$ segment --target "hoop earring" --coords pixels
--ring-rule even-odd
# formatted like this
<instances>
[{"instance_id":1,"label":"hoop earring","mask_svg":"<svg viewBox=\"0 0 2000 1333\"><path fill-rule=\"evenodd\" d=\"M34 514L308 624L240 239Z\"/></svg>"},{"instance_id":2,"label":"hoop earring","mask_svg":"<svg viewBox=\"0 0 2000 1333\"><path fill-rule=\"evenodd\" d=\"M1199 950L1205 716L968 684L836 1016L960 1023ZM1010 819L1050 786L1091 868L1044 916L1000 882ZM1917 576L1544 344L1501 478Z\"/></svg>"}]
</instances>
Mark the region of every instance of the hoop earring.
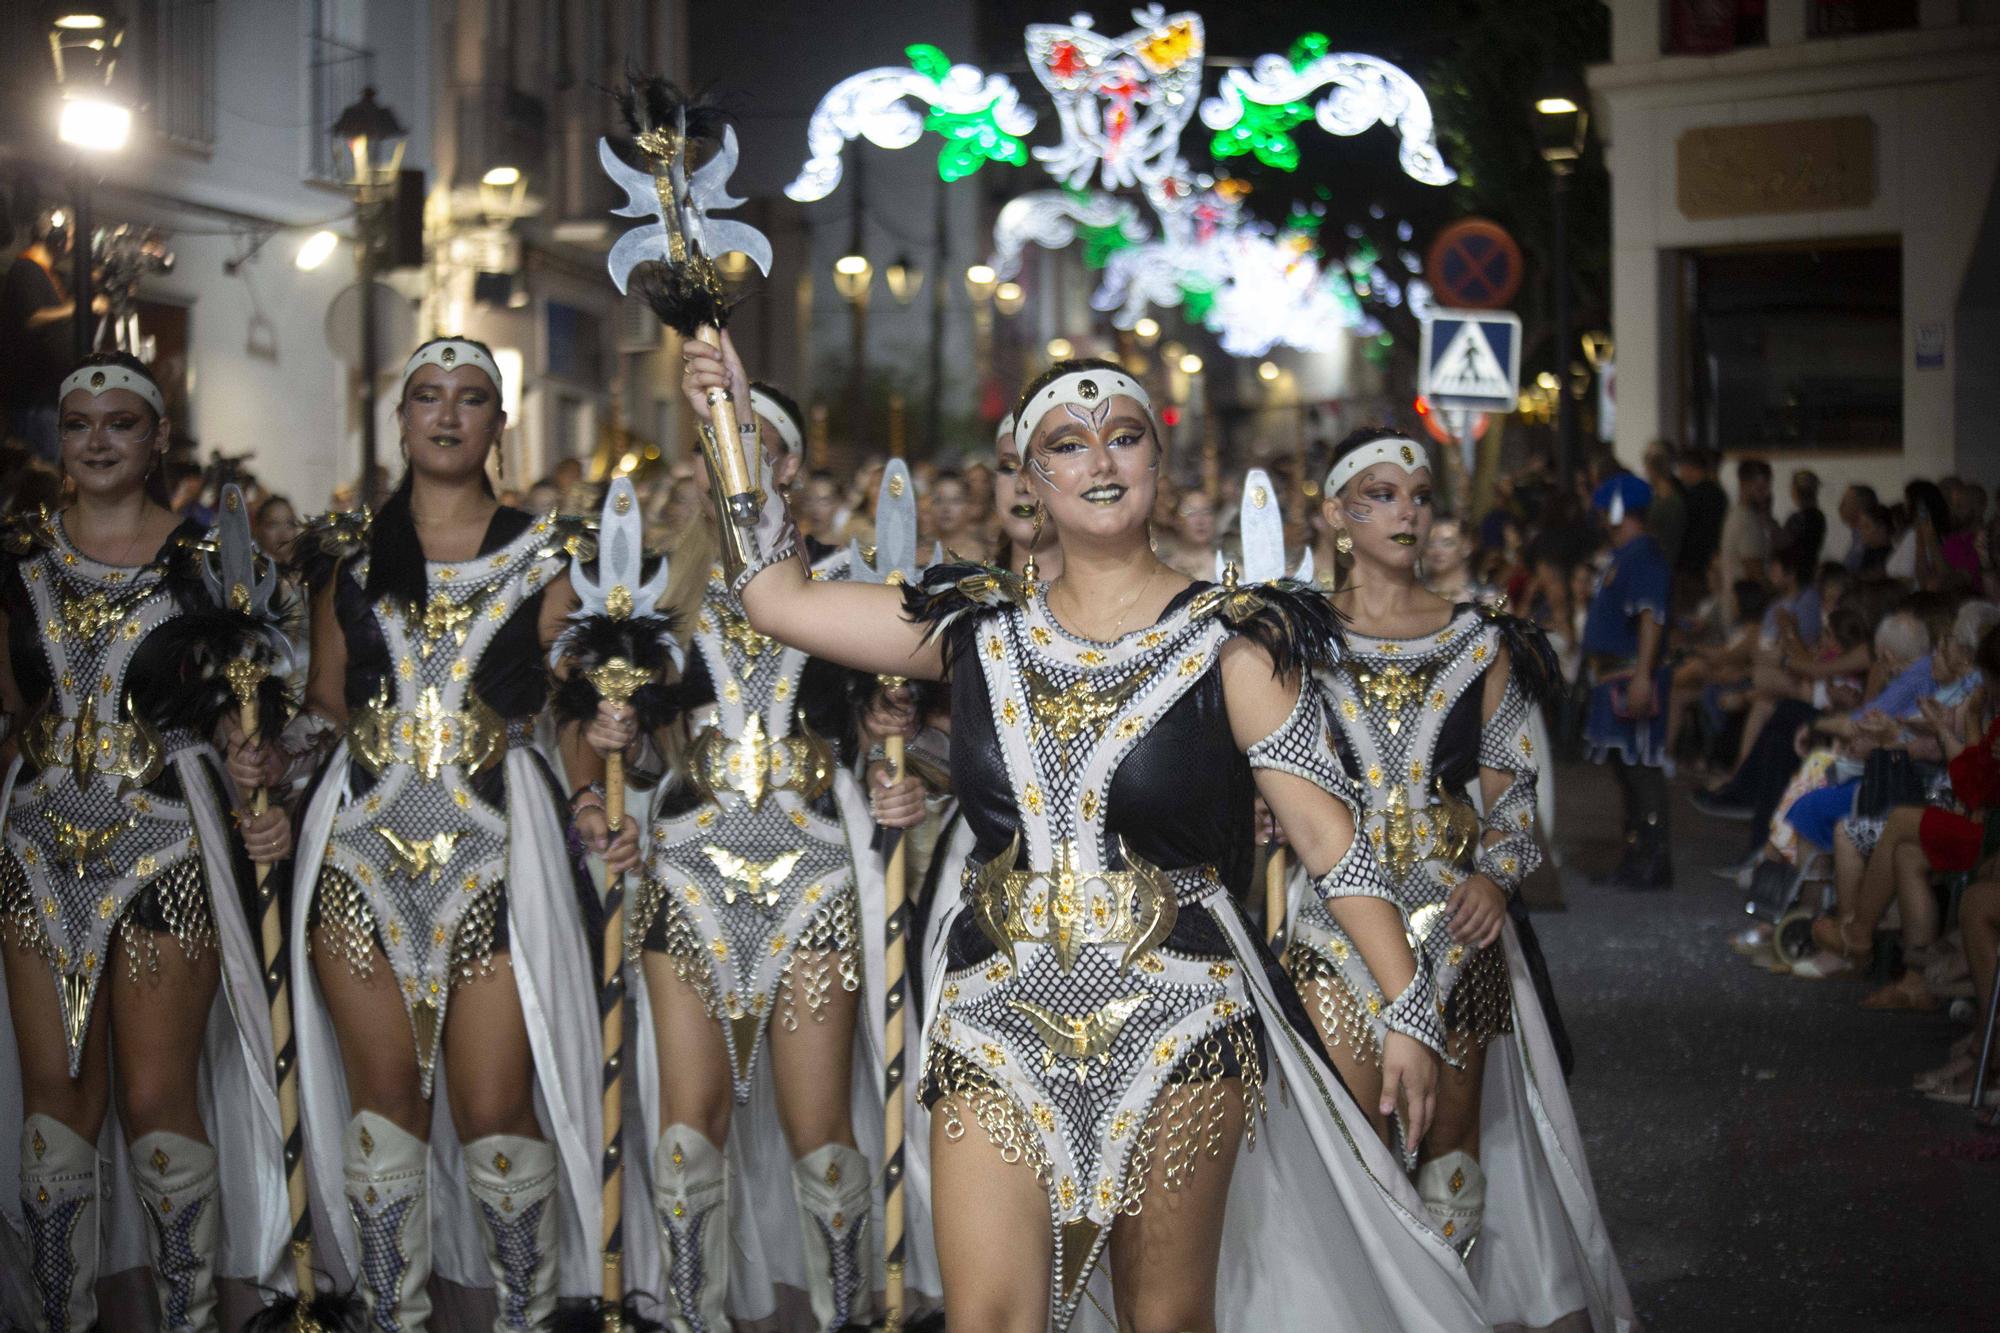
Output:
<instances>
[{"instance_id":1,"label":"hoop earring","mask_svg":"<svg viewBox=\"0 0 2000 1333\"><path fill-rule=\"evenodd\" d=\"M1046 507L1039 502L1036 506L1029 548L1022 572L1024 580L1030 587L1038 581L1038 566L1036 556L1036 550L1039 545L1046 514Z\"/></svg>"},{"instance_id":2,"label":"hoop earring","mask_svg":"<svg viewBox=\"0 0 2000 1333\"><path fill-rule=\"evenodd\" d=\"M1343 555L1351 555L1354 545L1351 535L1343 529L1335 538L1335 547L1337 552Z\"/></svg>"}]
</instances>

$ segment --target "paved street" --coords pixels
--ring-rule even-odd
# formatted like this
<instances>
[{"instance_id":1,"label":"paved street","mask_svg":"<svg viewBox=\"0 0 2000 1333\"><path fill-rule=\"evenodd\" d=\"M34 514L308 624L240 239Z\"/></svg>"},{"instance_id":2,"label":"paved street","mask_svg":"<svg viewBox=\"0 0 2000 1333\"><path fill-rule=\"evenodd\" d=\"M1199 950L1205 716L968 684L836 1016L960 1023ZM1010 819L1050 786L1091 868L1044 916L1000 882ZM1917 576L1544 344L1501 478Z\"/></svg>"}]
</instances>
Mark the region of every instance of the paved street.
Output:
<instances>
[{"instance_id":1,"label":"paved street","mask_svg":"<svg viewBox=\"0 0 2000 1333\"><path fill-rule=\"evenodd\" d=\"M1579 1057L1572 1092L1602 1204L1644 1324L1663 1333L1719 1333L1723 1330L1926 1330L2000 1327L2000 1250L1991 1237L2000 1206L2000 1137L1975 1132L1968 1110L1932 1103L1907 1090L1913 1074L1938 1063L1960 1028L1943 1016L1862 1011L1859 982L1804 982L1751 967L1726 949L1726 936L1744 921L1738 891L1705 872L1741 853L1746 826L1705 819L1676 794L1676 891L1645 896L1592 889L1584 876L1612 859L1616 789L1587 766L1566 766L1560 773L1558 823L1567 911L1537 913L1535 921Z\"/></svg>"}]
</instances>

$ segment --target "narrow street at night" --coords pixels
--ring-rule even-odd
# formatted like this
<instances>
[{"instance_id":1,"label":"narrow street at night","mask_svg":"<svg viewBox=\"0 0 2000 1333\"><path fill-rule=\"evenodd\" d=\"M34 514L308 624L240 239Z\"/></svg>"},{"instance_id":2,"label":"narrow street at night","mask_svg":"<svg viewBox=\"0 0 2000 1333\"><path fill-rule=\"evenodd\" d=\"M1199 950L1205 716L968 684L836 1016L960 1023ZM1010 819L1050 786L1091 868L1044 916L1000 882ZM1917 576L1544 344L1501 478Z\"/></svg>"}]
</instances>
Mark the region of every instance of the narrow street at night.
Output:
<instances>
[{"instance_id":1,"label":"narrow street at night","mask_svg":"<svg viewBox=\"0 0 2000 1333\"><path fill-rule=\"evenodd\" d=\"M1843 1333L1988 1328L2000 1303L2000 1274L1981 1238L1994 1215L1993 1186L2000 1139L1975 1129L1970 1109L1928 1101L1908 1087L1966 1029L1940 1014L1869 1012L1857 1006L1870 986L1850 980L1809 982L1767 972L1729 952L1726 939L1745 923L1741 892L1707 872L1739 857L1747 825L1703 817L1676 790L1675 889L1647 895L1592 887L1586 874L1614 856L1615 789L1597 768L1571 763L1558 771L1565 910L1538 912L1534 918L1578 1059L1570 1086L1599 1196L1644 1326L1657 1330L1839 1330Z\"/></svg>"}]
</instances>

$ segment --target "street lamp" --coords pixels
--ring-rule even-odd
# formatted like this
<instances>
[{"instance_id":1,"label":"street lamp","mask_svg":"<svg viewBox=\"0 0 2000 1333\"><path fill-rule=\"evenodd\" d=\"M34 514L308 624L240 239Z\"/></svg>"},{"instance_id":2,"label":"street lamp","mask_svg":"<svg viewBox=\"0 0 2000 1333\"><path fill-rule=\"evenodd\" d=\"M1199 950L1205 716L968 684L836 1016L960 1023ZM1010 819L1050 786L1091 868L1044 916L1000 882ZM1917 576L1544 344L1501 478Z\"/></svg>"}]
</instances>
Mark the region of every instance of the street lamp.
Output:
<instances>
[{"instance_id":1,"label":"street lamp","mask_svg":"<svg viewBox=\"0 0 2000 1333\"><path fill-rule=\"evenodd\" d=\"M295 256L295 265L300 271L311 272L322 266L338 247L338 235L330 230L323 229L314 232L301 244Z\"/></svg>"},{"instance_id":2,"label":"street lamp","mask_svg":"<svg viewBox=\"0 0 2000 1333\"><path fill-rule=\"evenodd\" d=\"M1572 70L1552 69L1545 73L1535 88L1533 122L1538 150L1551 169L1552 209L1551 263L1556 377L1566 382L1572 353L1570 280L1566 228L1567 182L1584 150L1588 127L1587 94ZM1568 392L1561 392L1557 400L1558 468L1566 485L1573 473L1577 449L1577 417Z\"/></svg>"},{"instance_id":3,"label":"street lamp","mask_svg":"<svg viewBox=\"0 0 2000 1333\"><path fill-rule=\"evenodd\" d=\"M344 183L356 201L356 246L360 334L359 371L361 380L362 468L358 492L364 505L374 505L377 449L377 356L374 299L375 276L382 246L388 206L401 165L407 133L391 109L376 100L375 88L367 87L358 100L344 109L329 131L335 142L335 163L344 169Z\"/></svg>"},{"instance_id":4,"label":"street lamp","mask_svg":"<svg viewBox=\"0 0 2000 1333\"><path fill-rule=\"evenodd\" d=\"M922 268L911 261L905 251L899 254L885 271L885 283L897 305L908 306L920 292L926 276Z\"/></svg>"},{"instance_id":5,"label":"street lamp","mask_svg":"<svg viewBox=\"0 0 2000 1333\"><path fill-rule=\"evenodd\" d=\"M78 361L95 349L96 331L92 289L93 227L91 220L91 177L86 167L87 155L123 150L131 130L131 109L109 95L109 87L124 32L124 20L111 5L55 5L50 12L48 36L62 103L58 118L58 138L77 150L73 173L72 310L73 350Z\"/></svg>"},{"instance_id":6,"label":"street lamp","mask_svg":"<svg viewBox=\"0 0 2000 1333\"><path fill-rule=\"evenodd\" d=\"M999 284L995 290L994 299L996 307L1001 314L1010 318L1020 312L1024 307L1026 298L1024 290L1018 282L1007 281Z\"/></svg>"}]
</instances>

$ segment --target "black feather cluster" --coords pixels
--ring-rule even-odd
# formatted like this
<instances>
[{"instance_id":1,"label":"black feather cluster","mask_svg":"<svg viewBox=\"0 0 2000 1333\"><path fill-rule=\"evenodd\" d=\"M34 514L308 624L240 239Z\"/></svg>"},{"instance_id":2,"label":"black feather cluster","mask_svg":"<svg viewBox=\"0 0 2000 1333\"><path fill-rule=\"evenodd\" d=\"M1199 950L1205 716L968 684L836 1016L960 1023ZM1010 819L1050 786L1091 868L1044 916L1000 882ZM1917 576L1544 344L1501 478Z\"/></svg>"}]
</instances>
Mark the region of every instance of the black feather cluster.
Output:
<instances>
[{"instance_id":1,"label":"black feather cluster","mask_svg":"<svg viewBox=\"0 0 2000 1333\"><path fill-rule=\"evenodd\" d=\"M651 261L635 266L629 282L630 291L650 307L662 323L685 339L694 337L702 327L725 328L734 305L710 263L674 265Z\"/></svg>"},{"instance_id":2,"label":"black feather cluster","mask_svg":"<svg viewBox=\"0 0 2000 1333\"><path fill-rule=\"evenodd\" d=\"M1496 625L1510 657L1512 670L1523 691L1532 702L1547 707L1552 705L1565 687L1560 663L1543 630L1532 622L1494 609L1482 608L1482 614Z\"/></svg>"},{"instance_id":3,"label":"black feather cluster","mask_svg":"<svg viewBox=\"0 0 2000 1333\"><path fill-rule=\"evenodd\" d=\"M662 680L675 666L672 648L673 618L667 615L623 618L593 615L574 618L556 643L556 654L572 663L568 675L558 682L551 702L559 720L585 723L596 715L601 696L586 674L587 670L619 657L652 674L654 679L636 691L631 700L641 730L653 730L668 723L679 711L677 692Z\"/></svg>"},{"instance_id":4,"label":"black feather cluster","mask_svg":"<svg viewBox=\"0 0 2000 1333\"><path fill-rule=\"evenodd\" d=\"M628 74L625 86L613 93L622 118L633 137L655 131L682 133L691 141L718 139L728 119L727 113L707 94L689 94L666 77Z\"/></svg>"},{"instance_id":5,"label":"black feather cluster","mask_svg":"<svg viewBox=\"0 0 2000 1333\"><path fill-rule=\"evenodd\" d=\"M903 617L911 623L925 625L925 643L943 640L948 658L952 654L952 628L1023 601L1026 596L1025 580L1008 570L969 562L940 564L927 569L919 582L903 588Z\"/></svg>"},{"instance_id":6,"label":"black feather cluster","mask_svg":"<svg viewBox=\"0 0 2000 1333\"><path fill-rule=\"evenodd\" d=\"M1232 630L1265 648L1279 675L1322 669L1339 661L1344 651L1343 616L1323 592L1289 579L1243 589L1250 597L1224 599L1221 614Z\"/></svg>"},{"instance_id":7,"label":"black feather cluster","mask_svg":"<svg viewBox=\"0 0 2000 1333\"><path fill-rule=\"evenodd\" d=\"M281 1294L242 1324L241 1333L293 1333L299 1326L316 1327L326 1333L362 1333L365 1312L362 1300L358 1293L319 1292L303 1305L304 1320L299 1319L301 1302L296 1295Z\"/></svg>"},{"instance_id":8,"label":"black feather cluster","mask_svg":"<svg viewBox=\"0 0 2000 1333\"><path fill-rule=\"evenodd\" d=\"M296 711L297 702L287 680L277 672L279 665L262 623L246 613L209 608L188 611L165 622L149 636L143 650L149 663L158 663L160 670L133 673L129 687L133 708L155 727L185 729L209 736L225 716L234 714L238 705L223 668L233 659L250 655L272 667L272 672L260 685L257 699L260 735L275 739Z\"/></svg>"},{"instance_id":9,"label":"black feather cluster","mask_svg":"<svg viewBox=\"0 0 2000 1333\"><path fill-rule=\"evenodd\" d=\"M666 1333L667 1327L664 1323L641 1313L638 1307L640 1297L634 1293L615 1307L600 1299L590 1301L565 1303L542 1324L543 1333L601 1333L607 1325L607 1315L615 1309L622 1329L627 1333Z\"/></svg>"}]
</instances>

